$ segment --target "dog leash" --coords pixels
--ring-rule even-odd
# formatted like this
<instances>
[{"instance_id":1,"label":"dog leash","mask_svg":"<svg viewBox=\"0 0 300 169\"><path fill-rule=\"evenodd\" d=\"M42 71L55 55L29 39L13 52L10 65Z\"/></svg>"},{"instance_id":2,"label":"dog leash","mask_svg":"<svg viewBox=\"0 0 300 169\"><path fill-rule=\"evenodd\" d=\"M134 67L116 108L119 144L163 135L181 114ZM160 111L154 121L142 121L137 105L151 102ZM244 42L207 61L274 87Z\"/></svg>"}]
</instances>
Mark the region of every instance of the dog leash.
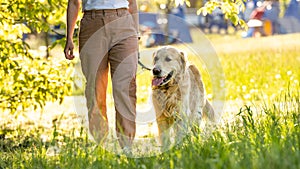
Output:
<instances>
[{"instance_id":1,"label":"dog leash","mask_svg":"<svg viewBox=\"0 0 300 169\"><path fill-rule=\"evenodd\" d=\"M146 70L151 71L151 68L149 68L143 64L140 60L140 53L138 48L138 63L141 67L141 68ZM138 32L138 40L141 40L141 36Z\"/></svg>"},{"instance_id":2,"label":"dog leash","mask_svg":"<svg viewBox=\"0 0 300 169\"><path fill-rule=\"evenodd\" d=\"M151 68L148 67L143 64L140 59L140 52L138 52L138 63L141 67L141 68L146 70L151 71Z\"/></svg>"}]
</instances>

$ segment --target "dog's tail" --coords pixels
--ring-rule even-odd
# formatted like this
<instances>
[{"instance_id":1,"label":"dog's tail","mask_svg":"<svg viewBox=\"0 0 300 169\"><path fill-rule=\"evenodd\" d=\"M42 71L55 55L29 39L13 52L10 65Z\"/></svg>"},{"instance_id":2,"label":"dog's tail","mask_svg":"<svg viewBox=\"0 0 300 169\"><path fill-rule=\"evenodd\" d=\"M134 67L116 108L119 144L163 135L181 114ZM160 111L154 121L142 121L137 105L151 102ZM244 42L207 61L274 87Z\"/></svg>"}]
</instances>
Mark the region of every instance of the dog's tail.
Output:
<instances>
[{"instance_id":1,"label":"dog's tail","mask_svg":"<svg viewBox=\"0 0 300 169\"><path fill-rule=\"evenodd\" d=\"M208 118L211 122L217 122L218 120L217 114L215 113L214 109L209 101L206 99L206 102L204 107L203 108L204 117Z\"/></svg>"}]
</instances>

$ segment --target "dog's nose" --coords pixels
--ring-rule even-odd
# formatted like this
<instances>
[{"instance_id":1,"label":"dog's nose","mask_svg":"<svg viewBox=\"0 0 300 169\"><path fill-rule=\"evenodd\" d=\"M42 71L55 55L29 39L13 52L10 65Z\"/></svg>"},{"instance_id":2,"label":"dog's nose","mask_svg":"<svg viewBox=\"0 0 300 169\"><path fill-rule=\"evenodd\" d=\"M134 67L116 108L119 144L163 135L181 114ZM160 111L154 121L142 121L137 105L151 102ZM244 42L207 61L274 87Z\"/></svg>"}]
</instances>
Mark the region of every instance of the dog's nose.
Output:
<instances>
[{"instance_id":1,"label":"dog's nose","mask_svg":"<svg viewBox=\"0 0 300 169\"><path fill-rule=\"evenodd\" d=\"M153 75L159 75L161 73L161 69L157 68L153 68L152 73L153 71Z\"/></svg>"}]
</instances>

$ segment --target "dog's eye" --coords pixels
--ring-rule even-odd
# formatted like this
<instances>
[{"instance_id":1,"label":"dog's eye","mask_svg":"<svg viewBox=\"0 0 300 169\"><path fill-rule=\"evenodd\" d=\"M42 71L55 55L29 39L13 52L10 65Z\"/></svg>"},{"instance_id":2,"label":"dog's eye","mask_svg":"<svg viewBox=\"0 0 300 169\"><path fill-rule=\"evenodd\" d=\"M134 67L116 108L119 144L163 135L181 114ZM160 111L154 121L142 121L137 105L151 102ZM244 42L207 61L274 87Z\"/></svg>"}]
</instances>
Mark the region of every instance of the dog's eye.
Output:
<instances>
[{"instance_id":1,"label":"dog's eye","mask_svg":"<svg viewBox=\"0 0 300 169\"><path fill-rule=\"evenodd\" d=\"M154 62L158 61L159 58L158 57L154 57Z\"/></svg>"},{"instance_id":2,"label":"dog's eye","mask_svg":"<svg viewBox=\"0 0 300 169\"><path fill-rule=\"evenodd\" d=\"M166 56L165 61L170 62L171 60L168 56L167 58Z\"/></svg>"}]
</instances>

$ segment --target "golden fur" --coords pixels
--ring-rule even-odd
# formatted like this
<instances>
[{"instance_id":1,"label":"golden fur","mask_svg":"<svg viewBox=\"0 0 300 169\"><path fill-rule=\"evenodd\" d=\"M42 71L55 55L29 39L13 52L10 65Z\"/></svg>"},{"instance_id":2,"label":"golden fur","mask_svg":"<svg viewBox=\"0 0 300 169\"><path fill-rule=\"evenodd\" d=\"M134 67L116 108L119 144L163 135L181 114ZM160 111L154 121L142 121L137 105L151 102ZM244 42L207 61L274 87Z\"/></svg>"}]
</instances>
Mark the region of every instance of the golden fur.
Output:
<instances>
[{"instance_id":1,"label":"golden fur","mask_svg":"<svg viewBox=\"0 0 300 169\"><path fill-rule=\"evenodd\" d=\"M178 128L187 125L187 120L200 123L203 114L207 116L210 120L214 120L214 111L211 105L205 97L205 90L200 73L195 66L187 63L187 60L184 54L173 47L167 46L156 51L153 55L153 66L152 95L152 99L155 111L160 141L163 146L165 146L169 144L170 137L167 130L174 124L178 124L175 133L177 138L178 134L178 130L183 130Z\"/></svg>"}]
</instances>

